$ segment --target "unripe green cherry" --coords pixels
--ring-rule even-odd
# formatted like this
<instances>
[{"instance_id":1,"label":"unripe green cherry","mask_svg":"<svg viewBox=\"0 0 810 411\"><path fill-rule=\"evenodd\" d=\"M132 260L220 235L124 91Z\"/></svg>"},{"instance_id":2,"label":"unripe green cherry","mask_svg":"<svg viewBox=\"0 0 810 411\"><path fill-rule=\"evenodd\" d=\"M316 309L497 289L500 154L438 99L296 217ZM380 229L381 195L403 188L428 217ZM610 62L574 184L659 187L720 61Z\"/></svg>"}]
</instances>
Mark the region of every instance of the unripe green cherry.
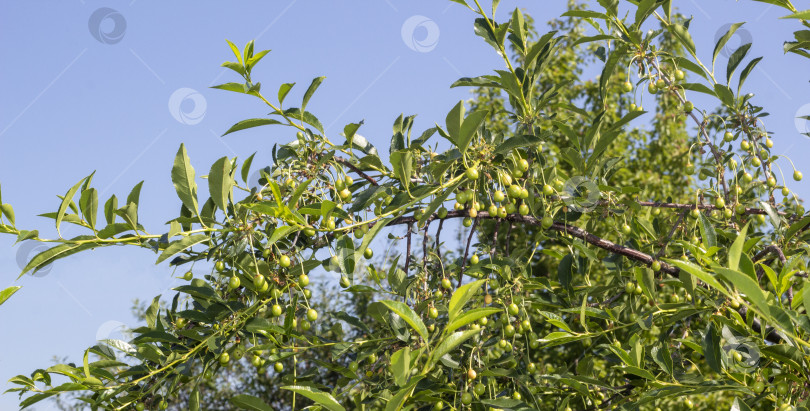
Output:
<instances>
[{"instance_id":1,"label":"unripe green cherry","mask_svg":"<svg viewBox=\"0 0 810 411\"><path fill-rule=\"evenodd\" d=\"M626 223L621 226L621 230L623 234L628 235L632 232L632 231L631 227L627 224Z\"/></svg>"},{"instance_id":2,"label":"unripe green cherry","mask_svg":"<svg viewBox=\"0 0 810 411\"><path fill-rule=\"evenodd\" d=\"M631 294L634 292L635 288L636 287L634 283L630 282L627 282L625 285L625 292L629 294Z\"/></svg>"},{"instance_id":3,"label":"unripe green cherry","mask_svg":"<svg viewBox=\"0 0 810 411\"><path fill-rule=\"evenodd\" d=\"M373 250L370 248L366 248L364 251L363 256L364 254L364 258L369 259L373 257Z\"/></svg>"},{"instance_id":4,"label":"unripe green cherry","mask_svg":"<svg viewBox=\"0 0 810 411\"><path fill-rule=\"evenodd\" d=\"M232 290L238 288L240 285L240 279L236 276L235 275L229 279L228 288Z\"/></svg>"},{"instance_id":5,"label":"unripe green cherry","mask_svg":"<svg viewBox=\"0 0 810 411\"><path fill-rule=\"evenodd\" d=\"M511 303L508 307L508 313L513 316L518 314L519 312L519 308L517 304L515 303Z\"/></svg>"},{"instance_id":6,"label":"unripe green cherry","mask_svg":"<svg viewBox=\"0 0 810 411\"><path fill-rule=\"evenodd\" d=\"M463 219L462 223L464 227L470 227L472 224L472 219L469 217L467 217Z\"/></svg>"},{"instance_id":7,"label":"unripe green cherry","mask_svg":"<svg viewBox=\"0 0 810 411\"><path fill-rule=\"evenodd\" d=\"M631 82L627 81L628 82L623 83L622 89L624 92L628 92L632 91L633 87Z\"/></svg>"},{"instance_id":8,"label":"unripe green cherry","mask_svg":"<svg viewBox=\"0 0 810 411\"><path fill-rule=\"evenodd\" d=\"M471 403L473 399L472 394L468 392L466 392L461 395L460 400L462 404L467 405L471 404Z\"/></svg>"},{"instance_id":9,"label":"unripe green cherry","mask_svg":"<svg viewBox=\"0 0 810 411\"><path fill-rule=\"evenodd\" d=\"M144 404L139 402L140 403L137 403L135 407L136 411L143 411L145 410L145 406Z\"/></svg>"},{"instance_id":10,"label":"unripe green cherry","mask_svg":"<svg viewBox=\"0 0 810 411\"><path fill-rule=\"evenodd\" d=\"M674 75L675 79L679 81L683 80L685 78L685 74L682 70L678 69L676 71L675 69Z\"/></svg>"},{"instance_id":11,"label":"unripe green cherry","mask_svg":"<svg viewBox=\"0 0 810 411\"><path fill-rule=\"evenodd\" d=\"M514 198L519 197L521 193L521 187L515 184L511 184L507 189L507 193L509 197Z\"/></svg>"},{"instance_id":12,"label":"unripe green cherry","mask_svg":"<svg viewBox=\"0 0 810 411\"><path fill-rule=\"evenodd\" d=\"M479 177L479 173L477 169L472 167L466 169L465 174L466 177L471 180L477 180Z\"/></svg>"},{"instance_id":13,"label":"unripe green cherry","mask_svg":"<svg viewBox=\"0 0 810 411\"><path fill-rule=\"evenodd\" d=\"M221 272L225 270L225 266L224 262L220 261L217 261L215 264L215 270Z\"/></svg>"},{"instance_id":14,"label":"unripe green cherry","mask_svg":"<svg viewBox=\"0 0 810 411\"><path fill-rule=\"evenodd\" d=\"M305 287L309 285L310 281L309 277L305 274L301 274L299 277L299 284L301 287Z\"/></svg>"},{"instance_id":15,"label":"unripe green cherry","mask_svg":"<svg viewBox=\"0 0 810 411\"><path fill-rule=\"evenodd\" d=\"M727 219L731 218L733 214L732 210L728 208L724 208L723 211L723 217Z\"/></svg>"},{"instance_id":16,"label":"unripe green cherry","mask_svg":"<svg viewBox=\"0 0 810 411\"><path fill-rule=\"evenodd\" d=\"M290 266L291 265L291 261L288 255L282 255L279 260L279 262L280 266L286 268Z\"/></svg>"},{"instance_id":17,"label":"unripe green cherry","mask_svg":"<svg viewBox=\"0 0 810 411\"><path fill-rule=\"evenodd\" d=\"M183 275L183 279L187 281L189 281L193 279L193 274L190 270Z\"/></svg>"},{"instance_id":18,"label":"unripe green cherry","mask_svg":"<svg viewBox=\"0 0 810 411\"><path fill-rule=\"evenodd\" d=\"M657 272L661 270L661 264L659 261L655 260L654 260L651 265L652 270Z\"/></svg>"},{"instance_id":19,"label":"unripe green cherry","mask_svg":"<svg viewBox=\"0 0 810 411\"><path fill-rule=\"evenodd\" d=\"M508 337L513 337L516 331L513 325L509 324L504 327L504 334Z\"/></svg>"},{"instance_id":20,"label":"unripe green cherry","mask_svg":"<svg viewBox=\"0 0 810 411\"><path fill-rule=\"evenodd\" d=\"M309 322L310 321L315 321L318 317L318 312L314 309L311 308L307 311L306 316Z\"/></svg>"},{"instance_id":21,"label":"unripe green cherry","mask_svg":"<svg viewBox=\"0 0 810 411\"><path fill-rule=\"evenodd\" d=\"M351 284L349 278L345 276L341 276L340 282L340 286L341 286L345 288L349 287Z\"/></svg>"},{"instance_id":22,"label":"unripe green cherry","mask_svg":"<svg viewBox=\"0 0 810 411\"><path fill-rule=\"evenodd\" d=\"M255 288L261 288L263 284L267 284L266 283L265 277L260 274L257 274L253 276L253 283Z\"/></svg>"},{"instance_id":23,"label":"unripe green cherry","mask_svg":"<svg viewBox=\"0 0 810 411\"><path fill-rule=\"evenodd\" d=\"M766 183L768 187L772 187L771 188L776 186L777 182L775 178L776 177L771 176L767 178Z\"/></svg>"},{"instance_id":24,"label":"unripe green cherry","mask_svg":"<svg viewBox=\"0 0 810 411\"><path fill-rule=\"evenodd\" d=\"M437 216L441 219L443 219L447 217L448 211L445 207L441 206L437 212Z\"/></svg>"},{"instance_id":25,"label":"unripe green cherry","mask_svg":"<svg viewBox=\"0 0 810 411\"><path fill-rule=\"evenodd\" d=\"M473 389L476 395L480 397L481 396L486 392L486 387L482 382L481 384L480 382L476 384Z\"/></svg>"},{"instance_id":26,"label":"unripe green cherry","mask_svg":"<svg viewBox=\"0 0 810 411\"><path fill-rule=\"evenodd\" d=\"M283 312L282 307L278 304L274 304L271 309L271 314L276 317L281 316Z\"/></svg>"},{"instance_id":27,"label":"unripe green cherry","mask_svg":"<svg viewBox=\"0 0 810 411\"><path fill-rule=\"evenodd\" d=\"M549 216L544 216L541 221L541 226L545 229L546 229L550 228L553 224L554 223L552 218Z\"/></svg>"},{"instance_id":28,"label":"unripe green cherry","mask_svg":"<svg viewBox=\"0 0 810 411\"><path fill-rule=\"evenodd\" d=\"M655 85L657 89L662 90L666 88L667 86L666 82L662 79L658 79L655 84Z\"/></svg>"},{"instance_id":29,"label":"unripe green cherry","mask_svg":"<svg viewBox=\"0 0 810 411\"><path fill-rule=\"evenodd\" d=\"M507 207L503 206L502 206L498 208L497 215L500 218L504 218L509 214L508 211Z\"/></svg>"},{"instance_id":30,"label":"unripe green cherry","mask_svg":"<svg viewBox=\"0 0 810 411\"><path fill-rule=\"evenodd\" d=\"M783 196L787 197L790 193L790 190L786 187L782 187L782 189L781 191Z\"/></svg>"},{"instance_id":31,"label":"unripe green cherry","mask_svg":"<svg viewBox=\"0 0 810 411\"><path fill-rule=\"evenodd\" d=\"M774 144L772 140L769 138L767 138L765 142L765 146L768 148L772 148Z\"/></svg>"},{"instance_id":32,"label":"unripe green cherry","mask_svg":"<svg viewBox=\"0 0 810 411\"><path fill-rule=\"evenodd\" d=\"M752 158L751 162L754 167L759 167L761 164L761 160L757 157L753 157L755 158Z\"/></svg>"},{"instance_id":33,"label":"unripe green cherry","mask_svg":"<svg viewBox=\"0 0 810 411\"><path fill-rule=\"evenodd\" d=\"M493 196L493 200L496 202L500 202L504 201L505 197L504 193L500 190L498 190L494 192Z\"/></svg>"},{"instance_id":34,"label":"unripe green cherry","mask_svg":"<svg viewBox=\"0 0 810 411\"><path fill-rule=\"evenodd\" d=\"M750 147L750 143L746 140L742 140L740 144L740 148L745 151L749 150L751 146Z\"/></svg>"},{"instance_id":35,"label":"unripe green cherry","mask_svg":"<svg viewBox=\"0 0 810 411\"><path fill-rule=\"evenodd\" d=\"M529 207L525 204L521 204L518 209L518 211L521 215L525 216L525 215L529 214Z\"/></svg>"},{"instance_id":36,"label":"unripe green cherry","mask_svg":"<svg viewBox=\"0 0 810 411\"><path fill-rule=\"evenodd\" d=\"M796 170L794 170L793 177L794 180L797 181L801 181L803 177L802 173L800 171Z\"/></svg>"},{"instance_id":37,"label":"unripe green cherry","mask_svg":"<svg viewBox=\"0 0 810 411\"><path fill-rule=\"evenodd\" d=\"M753 176L749 173L747 172L743 174L742 178L745 183L751 183L753 180Z\"/></svg>"},{"instance_id":38,"label":"unripe green cherry","mask_svg":"<svg viewBox=\"0 0 810 411\"><path fill-rule=\"evenodd\" d=\"M497 216L498 212L498 206L494 204L492 204L488 207L487 211L489 215L493 216Z\"/></svg>"},{"instance_id":39,"label":"unripe green cherry","mask_svg":"<svg viewBox=\"0 0 810 411\"><path fill-rule=\"evenodd\" d=\"M274 365L274 369L276 373L280 373L283 371L284 367L282 363L280 362L275 362Z\"/></svg>"},{"instance_id":40,"label":"unripe green cherry","mask_svg":"<svg viewBox=\"0 0 810 411\"><path fill-rule=\"evenodd\" d=\"M452 284L450 280L446 277L441 280L441 284L443 288L448 290L452 288Z\"/></svg>"},{"instance_id":41,"label":"unripe green cherry","mask_svg":"<svg viewBox=\"0 0 810 411\"><path fill-rule=\"evenodd\" d=\"M692 112L694 108L694 104L690 101L686 101L683 106L685 112L688 113Z\"/></svg>"},{"instance_id":42,"label":"unripe green cherry","mask_svg":"<svg viewBox=\"0 0 810 411\"><path fill-rule=\"evenodd\" d=\"M655 94L657 93L657 89L656 84L652 81L651 80L648 84L648 92L651 94Z\"/></svg>"},{"instance_id":43,"label":"unripe green cherry","mask_svg":"<svg viewBox=\"0 0 810 411\"><path fill-rule=\"evenodd\" d=\"M470 263L474 265L479 263L479 258L477 254L473 254L470 259Z\"/></svg>"},{"instance_id":44,"label":"unripe green cherry","mask_svg":"<svg viewBox=\"0 0 810 411\"><path fill-rule=\"evenodd\" d=\"M554 190L552 186L548 184L544 184L546 185L543 185L542 190L543 195L548 196L552 195L554 192Z\"/></svg>"},{"instance_id":45,"label":"unripe green cherry","mask_svg":"<svg viewBox=\"0 0 810 411\"><path fill-rule=\"evenodd\" d=\"M714 201L714 205L718 208L724 208L725 206L725 201L722 197L718 196L719 197L716 197Z\"/></svg>"},{"instance_id":46,"label":"unripe green cherry","mask_svg":"<svg viewBox=\"0 0 810 411\"><path fill-rule=\"evenodd\" d=\"M501 209L503 209L504 210L506 214L513 214L517 211L517 207L515 203L511 202L506 204L506 206L503 206L499 207L498 212L500 217Z\"/></svg>"},{"instance_id":47,"label":"unripe green cherry","mask_svg":"<svg viewBox=\"0 0 810 411\"><path fill-rule=\"evenodd\" d=\"M476 218L478 214L478 210L477 212L476 208L473 207L468 210L468 213L471 218Z\"/></svg>"},{"instance_id":48,"label":"unripe green cherry","mask_svg":"<svg viewBox=\"0 0 810 411\"><path fill-rule=\"evenodd\" d=\"M737 204L735 207L735 212L740 215L744 214L746 210L746 207L742 204Z\"/></svg>"},{"instance_id":49,"label":"unripe green cherry","mask_svg":"<svg viewBox=\"0 0 810 411\"><path fill-rule=\"evenodd\" d=\"M699 217L700 213L697 208L694 208L690 210L690 217L697 219Z\"/></svg>"},{"instance_id":50,"label":"unripe green cherry","mask_svg":"<svg viewBox=\"0 0 810 411\"><path fill-rule=\"evenodd\" d=\"M428 311L428 314L429 318L434 319L436 319L438 316L438 309L435 307L430 307Z\"/></svg>"},{"instance_id":51,"label":"unripe green cherry","mask_svg":"<svg viewBox=\"0 0 810 411\"><path fill-rule=\"evenodd\" d=\"M225 352L221 354L219 358L219 363L224 366L224 365L228 364L230 360L230 356L229 353Z\"/></svg>"},{"instance_id":52,"label":"unripe green cherry","mask_svg":"<svg viewBox=\"0 0 810 411\"><path fill-rule=\"evenodd\" d=\"M527 160L525 159L520 159L517 164L519 169L524 172L528 171L529 167L529 164Z\"/></svg>"},{"instance_id":53,"label":"unripe green cherry","mask_svg":"<svg viewBox=\"0 0 810 411\"><path fill-rule=\"evenodd\" d=\"M735 137L733 133L729 131L726 131L724 134L723 140L726 142L730 142L734 140L734 136Z\"/></svg>"}]
</instances>

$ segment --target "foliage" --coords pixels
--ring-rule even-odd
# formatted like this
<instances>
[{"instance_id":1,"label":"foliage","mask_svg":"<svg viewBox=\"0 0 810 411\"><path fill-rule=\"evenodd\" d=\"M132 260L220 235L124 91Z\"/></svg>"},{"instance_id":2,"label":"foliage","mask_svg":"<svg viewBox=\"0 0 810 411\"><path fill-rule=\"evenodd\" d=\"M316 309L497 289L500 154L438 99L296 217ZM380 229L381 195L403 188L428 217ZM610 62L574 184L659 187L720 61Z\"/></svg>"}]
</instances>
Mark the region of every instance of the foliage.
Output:
<instances>
[{"instance_id":1,"label":"foliage","mask_svg":"<svg viewBox=\"0 0 810 411\"><path fill-rule=\"evenodd\" d=\"M201 189L184 145L178 151L170 174L182 206L164 233L152 234L138 223L140 183L120 206L115 195L101 205L90 174L68 190L50 219L83 227L88 234L50 240L15 226L12 206L2 203L1 232L56 245L31 259L22 275L84 250L114 245L140 246L175 266L214 263L211 270L196 268L165 307L155 297L130 341L106 340L86 350L82 364L61 364L12 378L24 407L58 394L77 393L92 407L116 409L164 409L179 398L190 410L212 403L206 389L231 373L246 374L246 359L259 370L253 386L220 391L234 408L257 410L310 406L331 410L428 408L585 409L620 407L628 409L733 407L740 409L808 407L810 292L806 292L810 216L805 216L801 202L774 173L773 141L760 120L766 114L742 85L760 59L746 59L750 45L741 45L726 62L726 80L715 69L718 54L739 24L716 43L710 64L696 57L705 45L688 34L690 21L672 13L671 0L622 1L600 0L596 11L574 4L552 32L534 36L531 21L516 8L508 20L497 24L477 1L454 0L476 13L475 32L504 59L505 69L456 81L455 87L473 87L476 97L470 111L462 100L449 111L445 123L412 135L413 115L397 117L387 157L356 133L363 123L347 124L339 141L328 138L316 116L305 109L324 78L313 79L297 108L284 106L295 83L282 84L271 102L251 76L252 69L268 52L229 44L237 61L223 63L244 80L215 87L258 98L272 110L268 117L239 121L224 134L265 125L289 126L297 132L294 141L273 148L274 164L261 169L260 189L247 187L253 156L242 162L224 156L213 164ZM393 257L370 263L373 239L404 226L405 247ZM340 297L310 290L308 274L322 268L340 273ZM457 254L440 247L443 224L460 220L468 230ZM582 80L581 50L587 50L602 73L596 81ZM719 106L700 109L687 99L687 91L715 97ZM808 57L806 29L785 50ZM648 91L656 101L656 116L645 117L640 97ZM806 14L785 1L764 1L786 8L807 27ZM599 34L587 36L584 27L594 28Z\"/></svg>"}]
</instances>

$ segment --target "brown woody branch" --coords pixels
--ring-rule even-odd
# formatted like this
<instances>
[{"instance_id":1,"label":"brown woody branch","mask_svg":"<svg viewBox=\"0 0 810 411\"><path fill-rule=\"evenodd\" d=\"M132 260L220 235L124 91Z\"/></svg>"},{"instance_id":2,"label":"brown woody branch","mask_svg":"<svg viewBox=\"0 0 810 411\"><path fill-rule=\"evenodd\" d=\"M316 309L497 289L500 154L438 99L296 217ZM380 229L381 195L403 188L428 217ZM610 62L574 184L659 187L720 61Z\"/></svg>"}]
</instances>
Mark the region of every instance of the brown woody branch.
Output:
<instances>
[{"instance_id":1,"label":"brown woody branch","mask_svg":"<svg viewBox=\"0 0 810 411\"><path fill-rule=\"evenodd\" d=\"M372 185L377 186L379 185L377 181L372 177L367 174L354 165L348 160L341 157L334 157L335 161L343 165L344 165L357 174L361 177L370 182Z\"/></svg>"}]
</instances>

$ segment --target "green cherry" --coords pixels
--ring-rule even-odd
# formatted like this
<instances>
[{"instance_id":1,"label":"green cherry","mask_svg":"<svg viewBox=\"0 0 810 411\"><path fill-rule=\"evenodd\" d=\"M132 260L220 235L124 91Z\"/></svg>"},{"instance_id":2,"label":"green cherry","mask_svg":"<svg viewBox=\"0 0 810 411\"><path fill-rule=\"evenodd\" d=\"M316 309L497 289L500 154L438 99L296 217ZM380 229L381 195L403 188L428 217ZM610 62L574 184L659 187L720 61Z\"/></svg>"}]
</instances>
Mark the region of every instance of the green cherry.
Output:
<instances>
[{"instance_id":1,"label":"green cherry","mask_svg":"<svg viewBox=\"0 0 810 411\"><path fill-rule=\"evenodd\" d=\"M279 262L280 266L286 268L290 266L291 265L291 261L288 255L282 255L279 260Z\"/></svg>"},{"instance_id":2,"label":"green cherry","mask_svg":"<svg viewBox=\"0 0 810 411\"><path fill-rule=\"evenodd\" d=\"M723 140L726 142L730 142L734 140L734 134L729 131L726 131L724 134Z\"/></svg>"},{"instance_id":3,"label":"green cherry","mask_svg":"<svg viewBox=\"0 0 810 411\"><path fill-rule=\"evenodd\" d=\"M443 288L448 290L452 288L452 284L450 280L446 277L441 280L442 289Z\"/></svg>"},{"instance_id":4,"label":"green cherry","mask_svg":"<svg viewBox=\"0 0 810 411\"><path fill-rule=\"evenodd\" d=\"M183 275L183 279L187 281L189 281L193 279L193 274L190 270Z\"/></svg>"},{"instance_id":5,"label":"green cherry","mask_svg":"<svg viewBox=\"0 0 810 411\"><path fill-rule=\"evenodd\" d=\"M473 180L477 180L479 177L479 173L477 169L473 168L468 168L465 173L465 175L468 179Z\"/></svg>"},{"instance_id":6,"label":"green cherry","mask_svg":"<svg viewBox=\"0 0 810 411\"><path fill-rule=\"evenodd\" d=\"M631 82L627 81L628 82L623 83L622 90L626 93L632 91L633 87Z\"/></svg>"},{"instance_id":7,"label":"green cherry","mask_svg":"<svg viewBox=\"0 0 810 411\"><path fill-rule=\"evenodd\" d=\"M231 277L228 284L228 288L232 290L238 288L240 285L240 279L236 276L232 276L234 277Z\"/></svg>"},{"instance_id":8,"label":"green cherry","mask_svg":"<svg viewBox=\"0 0 810 411\"><path fill-rule=\"evenodd\" d=\"M793 179L796 181L801 181L803 177L802 173L800 171L796 170L795 170L793 174Z\"/></svg>"},{"instance_id":9,"label":"green cherry","mask_svg":"<svg viewBox=\"0 0 810 411\"><path fill-rule=\"evenodd\" d=\"M215 264L215 269L220 272L224 271L225 270L225 266L224 262L220 261L217 261Z\"/></svg>"},{"instance_id":10,"label":"green cherry","mask_svg":"<svg viewBox=\"0 0 810 411\"><path fill-rule=\"evenodd\" d=\"M545 229L546 229L550 228L553 224L553 219L549 216L544 216L541 221L541 226Z\"/></svg>"},{"instance_id":11,"label":"green cherry","mask_svg":"<svg viewBox=\"0 0 810 411\"><path fill-rule=\"evenodd\" d=\"M278 304L276 304L272 306L271 310L271 314L276 317L281 316L283 311L281 306Z\"/></svg>"},{"instance_id":12,"label":"green cherry","mask_svg":"<svg viewBox=\"0 0 810 411\"><path fill-rule=\"evenodd\" d=\"M301 274L299 277L299 284L301 287L305 287L309 285L310 281L309 277L305 274Z\"/></svg>"},{"instance_id":13,"label":"green cherry","mask_svg":"<svg viewBox=\"0 0 810 411\"><path fill-rule=\"evenodd\" d=\"M307 311L306 316L308 320L309 321L314 322L318 317L318 312L314 309L311 308Z\"/></svg>"}]
</instances>

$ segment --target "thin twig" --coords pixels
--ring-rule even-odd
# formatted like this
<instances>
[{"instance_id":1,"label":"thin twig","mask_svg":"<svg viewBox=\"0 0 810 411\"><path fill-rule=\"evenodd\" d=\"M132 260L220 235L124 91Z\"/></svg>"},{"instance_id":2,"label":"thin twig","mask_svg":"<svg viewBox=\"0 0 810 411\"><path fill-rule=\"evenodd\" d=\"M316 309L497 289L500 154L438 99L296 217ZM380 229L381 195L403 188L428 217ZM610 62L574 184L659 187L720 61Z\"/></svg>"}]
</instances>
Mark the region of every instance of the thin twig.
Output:
<instances>
[{"instance_id":1,"label":"thin twig","mask_svg":"<svg viewBox=\"0 0 810 411\"><path fill-rule=\"evenodd\" d=\"M334 157L335 161L346 166L361 177L365 179L375 186L379 185L377 181L372 177L362 171L348 160L340 157Z\"/></svg>"}]
</instances>

